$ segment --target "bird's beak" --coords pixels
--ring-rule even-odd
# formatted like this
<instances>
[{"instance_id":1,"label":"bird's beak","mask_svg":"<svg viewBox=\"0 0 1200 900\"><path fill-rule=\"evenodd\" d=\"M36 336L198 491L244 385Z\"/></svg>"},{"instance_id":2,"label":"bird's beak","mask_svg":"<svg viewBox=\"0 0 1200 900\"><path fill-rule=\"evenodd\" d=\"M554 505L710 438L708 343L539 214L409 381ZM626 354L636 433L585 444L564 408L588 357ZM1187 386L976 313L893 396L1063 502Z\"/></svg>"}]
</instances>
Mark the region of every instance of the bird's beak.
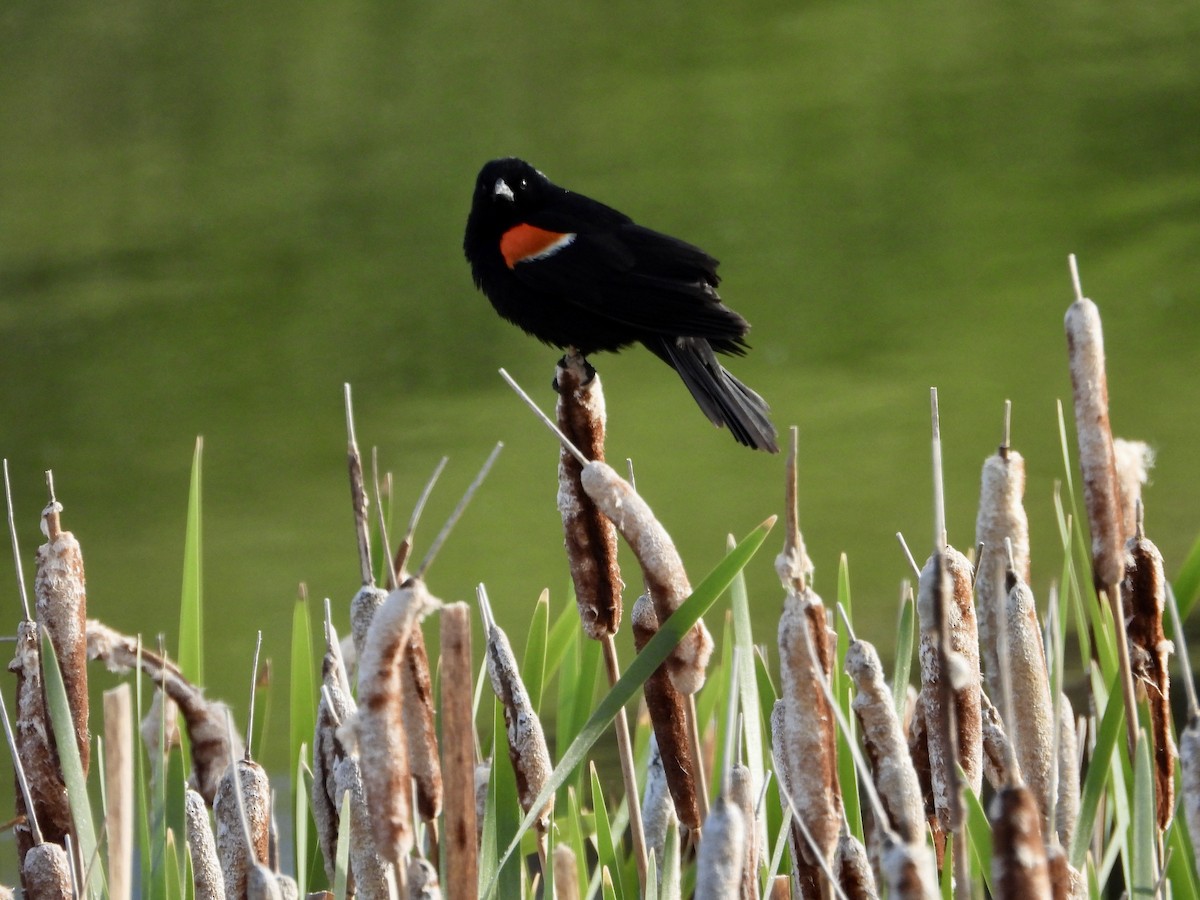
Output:
<instances>
[{"instance_id":1,"label":"bird's beak","mask_svg":"<svg viewBox=\"0 0 1200 900\"><path fill-rule=\"evenodd\" d=\"M510 201L515 199L513 191L506 183L503 178L497 178L493 192L494 197L503 197Z\"/></svg>"}]
</instances>

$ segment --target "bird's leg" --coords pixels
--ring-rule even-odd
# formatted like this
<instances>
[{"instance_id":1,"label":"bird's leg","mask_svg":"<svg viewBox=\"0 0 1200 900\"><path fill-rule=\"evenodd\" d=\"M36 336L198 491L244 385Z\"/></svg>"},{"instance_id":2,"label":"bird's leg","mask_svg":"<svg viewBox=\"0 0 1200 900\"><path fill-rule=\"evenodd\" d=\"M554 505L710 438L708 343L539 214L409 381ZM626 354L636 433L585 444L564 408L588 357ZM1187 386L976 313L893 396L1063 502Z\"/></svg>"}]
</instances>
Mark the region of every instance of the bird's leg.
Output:
<instances>
[{"instance_id":1,"label":"bird's leg","mask_svg":"<svg viewBox=\"0 0 1200 900\"><path fill-rule=\"evenodd\" d=\"M584 375L580 382L581 387L590 384L597 374L595 368L591 365L583 354L573 347L567 347L567 352L560 358L555 369L566 368L576 361L583 367ZM556 393L560 391L557 375L552 382L552 387Z\"/></svg>"}]
</instances>

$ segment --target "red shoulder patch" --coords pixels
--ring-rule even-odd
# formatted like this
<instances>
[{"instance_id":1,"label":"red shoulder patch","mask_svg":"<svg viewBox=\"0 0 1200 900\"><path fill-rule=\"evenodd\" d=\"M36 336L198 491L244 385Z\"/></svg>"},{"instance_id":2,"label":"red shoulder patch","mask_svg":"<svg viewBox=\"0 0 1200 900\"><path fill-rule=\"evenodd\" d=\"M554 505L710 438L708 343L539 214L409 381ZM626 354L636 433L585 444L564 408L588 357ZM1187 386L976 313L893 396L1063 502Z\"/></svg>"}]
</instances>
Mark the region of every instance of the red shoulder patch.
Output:
<instances>
[{"instance_id":1,"label":"red shoulder patch","mask_svg":"<svg viewBox=\"0 0 1200 900\"><path fill-rule=\"evenodd\" d=\"M575 237L575 233L563 233L546 230L522 223L515 226L503 233L500 240L500 251L510 269L519 263L548 257L571 243Z\"/></svg>"}]
</instances>

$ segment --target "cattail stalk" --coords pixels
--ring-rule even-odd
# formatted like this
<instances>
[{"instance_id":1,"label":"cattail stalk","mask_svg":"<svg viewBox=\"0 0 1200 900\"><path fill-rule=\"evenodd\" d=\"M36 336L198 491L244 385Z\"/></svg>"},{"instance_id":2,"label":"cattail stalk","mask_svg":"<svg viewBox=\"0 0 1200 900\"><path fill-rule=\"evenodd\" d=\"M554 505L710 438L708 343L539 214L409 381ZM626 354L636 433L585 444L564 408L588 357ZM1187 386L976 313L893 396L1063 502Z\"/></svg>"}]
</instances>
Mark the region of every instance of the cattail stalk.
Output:
<instances>
[{"instance_id":1,"label":"cattail stalk","mask_svg":"<svg viewBox=\"0 0 1200 900\"><path fill-rule=\"evenodd\" d=\"M255 761L240 758L228 768L220 780L213 806L216 823L216 848L224 877L226 900L244 900L248 897L250 872L256 866L268 860L271 788L265 770Z\"/></svg>"},{"instance_id":2,"label":"cattail stalk","mask_svg":"<svg viewBox=\"0 0 1200 900\"><path fill-rule=\"evenodd\" d=\"M348 753L337 731L358 711L351 693L336 631L330 621L327 608L325 625L326 651L323 658L321 698L318 705L313 742L313 780L311 794L312 811L327 876L331 884L334 880L340 815L340 807L337 800L336 768Z\"/></svg>"},{"instance_id":3,"label":"cattail stalk","mask_svg":"<svg viewBox=\"0 0 1200 900\"><path fill-rule=\"evenodd\" d=\"M444 811L445 832L441 849L446 859L447 893L451 900L472 897L477 889L478 844L476 838L476 814L474 790L474 728L471 686L474 678L471 656L471 635L470 612L467 604L460 602L445 605L441 612L441 702L443 737L441 744L443 773L445 786Z\"/></svg>"},{"instance_id":4,"label":"cattail stalk","mask_svg":"<svg viewBox=\"0 0 1200 900\"><path fill-rule=\"evenodd\" d=\"M83 560L79 543L71 532L62 530L60 520L61 504L54 498L52 474L47 472L51 496L50 502L42 513L42 529L48 540L38 549L35 591L38 623L50 639L60 666L84 776L88 773L90 761L89 706L87 685L86 594Z\"/></svg>"},{"instance_id":5,"label":"cattail stalk","mask_svg":"<svg viewBox=\"0 0 1200 900\"><path fill-rule=\"evenodd\" d=\"M44 842L30 849L23 859L21 870L21 877L27 897L31 900L71 900L75 895L72 882L70 863L65 849L56 843Z\"/></svg>"}]
</instances>

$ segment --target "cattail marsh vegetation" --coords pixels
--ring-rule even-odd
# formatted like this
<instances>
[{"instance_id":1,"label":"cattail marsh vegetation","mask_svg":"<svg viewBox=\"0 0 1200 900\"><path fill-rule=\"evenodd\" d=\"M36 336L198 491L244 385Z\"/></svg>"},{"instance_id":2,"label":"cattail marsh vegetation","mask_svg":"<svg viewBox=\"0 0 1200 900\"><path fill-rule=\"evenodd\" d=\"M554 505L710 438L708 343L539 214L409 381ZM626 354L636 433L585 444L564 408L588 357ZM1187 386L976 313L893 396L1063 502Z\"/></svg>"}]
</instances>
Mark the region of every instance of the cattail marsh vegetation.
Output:
<instances>
[{"instance_id":1,"label":"cattail marsh vegetation","mask_svg":"<svg viewBox=\"0 0 1200 900\"><path fill-rule=\"evenodd\" d=\"M557 364L554 418L502 370L531 412L528 425L558 445L556 487L573 595L567 603L544 591L522 616L500 618L489 602L483 558L474 605L438 596L438 554L487 482L502 445L496 446L436 536L426 542L420 516L443 465L439 464L411 512L399 510L373 453L368 480L346 386L347 470L359 583L318 607L302 593L295 607L288 683L261 685L258 652L245 664L250 715L241 723L224 699L208 695L200 678L205 644L237 623L203 624L203 599L184 587L177 622L153 623L154 637L117 632L87 600L83 547L50 475L29 600L5 461L5 483L20 610L11 666L16 697L4 721L18 776L12 830L21 886L33 900L45 898L462 898L913 898L1154 896L1200 898L1200 718L1181 623L1200 597L1200 548L1180 563L1173 586L1152 538L1153 508L1140 497L1149 460L1144 448L1112 436L1100 308L1084 296L1072 256L1075 297L1064 318L1075 433L1061 415L1062 473L1054 488L1058 534L1032 542L1022 502L1027 478L1005 403L1000 449L982 461L975 533L960 534L946 525L942 422L948 414L932 390L930 537L900 536L912 573L898 589L896 653L889 673L874 646L857 635L846 557L823 598L802 529L801 436L794 427L778 483L781 512L729 540L729 552L702 578L692 579L670 535L632 479L604 461L606 412L600 375L572 354ZM288 712L269 721L288 732L288 771L270 772L254 758L269 697L286 692ZM742 570L774 541L779 585L773 596L749 596ZM122 677L97 709L89 707L88 674L103 666ZM776 637L752 633L750 605L779 609ZM1031 584L1029 559L1053 559L1058 578ZM200 528L191 529L184 572L200 564ZM199 451L188 520L200 522ZM614 636L630 628L635 653L621 660ZM620 564L618 545L628 546L636 567ZM520 658L507 634L526 635ZM1175 683L1187 704L1170 703Z\"/></svg>"}]
</instances>

